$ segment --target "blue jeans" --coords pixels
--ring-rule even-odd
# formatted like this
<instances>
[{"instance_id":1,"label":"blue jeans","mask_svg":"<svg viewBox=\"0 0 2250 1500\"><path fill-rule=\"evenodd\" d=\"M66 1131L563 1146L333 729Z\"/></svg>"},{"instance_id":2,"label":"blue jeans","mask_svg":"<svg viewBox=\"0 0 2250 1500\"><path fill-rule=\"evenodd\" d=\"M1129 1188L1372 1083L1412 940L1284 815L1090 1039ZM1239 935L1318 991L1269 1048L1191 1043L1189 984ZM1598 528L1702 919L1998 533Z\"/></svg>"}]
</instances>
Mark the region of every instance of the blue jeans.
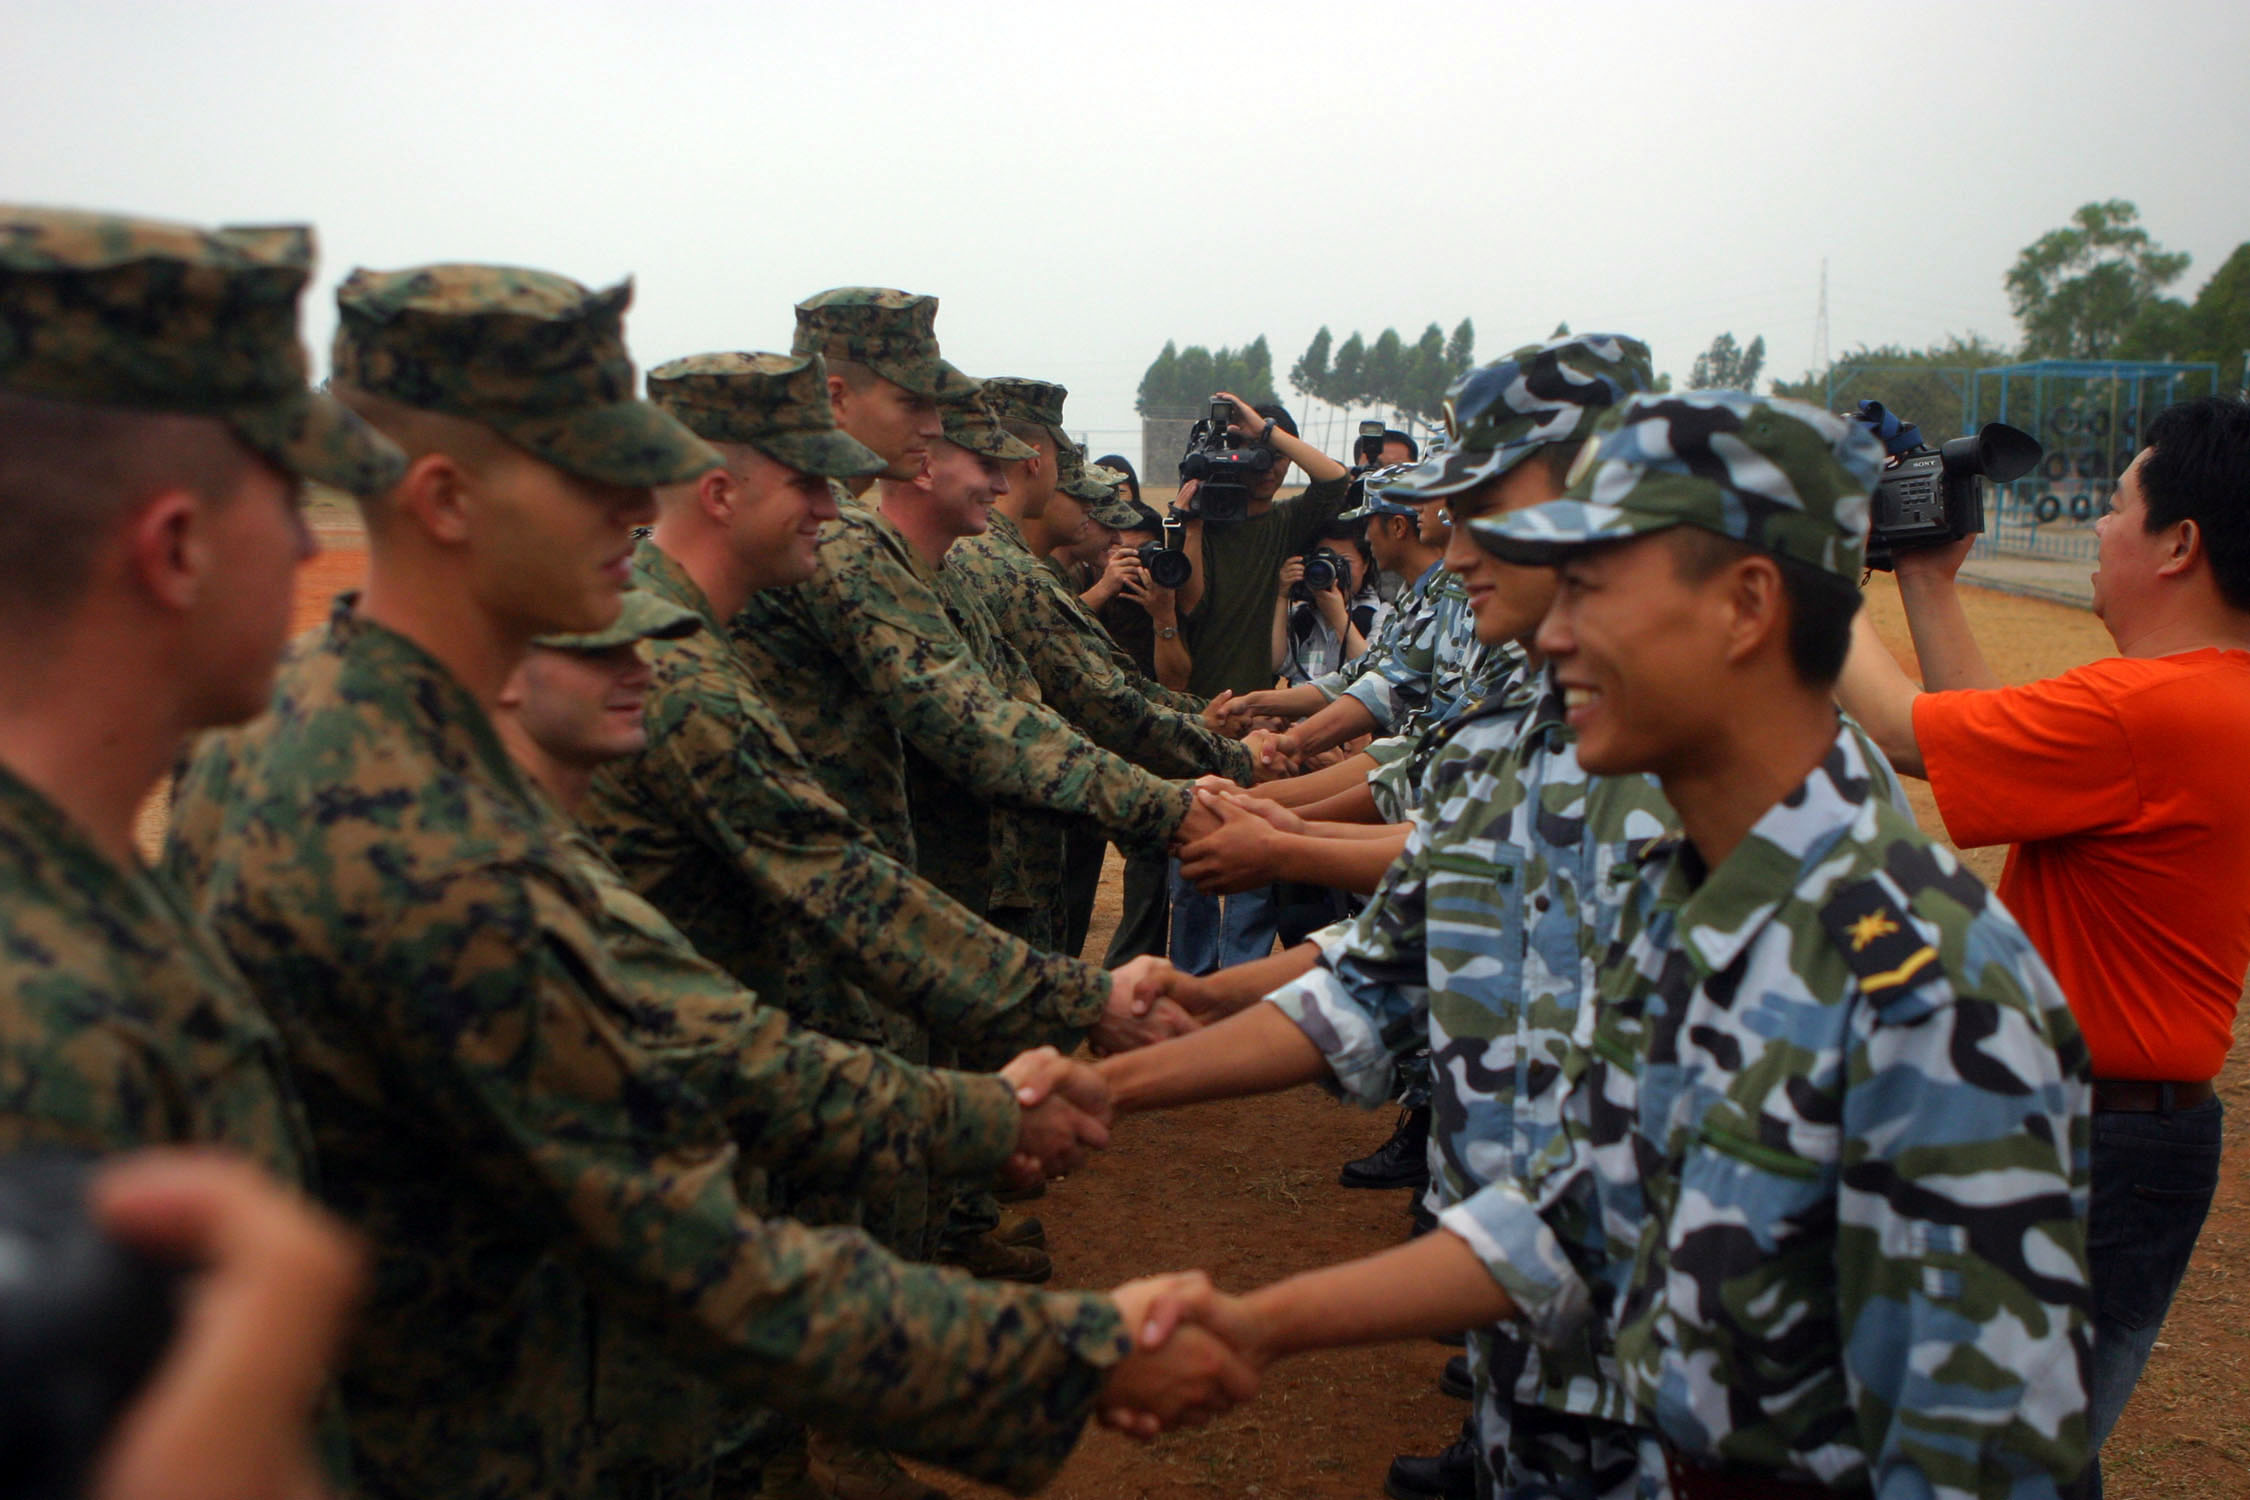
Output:
<instances>
[{"instance_id":1,"label":"blue jeans","mask_svg":"<svg viewBox=\"0 0 2250 1500\"><path fill-rule=\"evenodd\" d=\"M2167 1112L2097 1112L2092 1116L2091 1195L2088 1247L2093 1303L2093 1352L2089 1386L2090 1435L2097 1453L2124 1409L2161 1330L2164 1318L2189 1262L2218 1183L2223 1106L2215 1099L2193 1107ZM2098 1500L2102 1493L2098 1456L2071 1494Z\"/></svg>"},{"instance_id":2,"label":"blue jeans","mask_svg":"<svg viewBox=\"0 0 2250 1500\"><path fill-rule=\"evenodd\" d=\"M1181 876L1175 859L1169 873L1172 906L1169 958L1183 972L1200 975L1269 956L1275 939L1276 913L1269 886L1222 898L1204 894Z\"/></svg>"}]
</instances>

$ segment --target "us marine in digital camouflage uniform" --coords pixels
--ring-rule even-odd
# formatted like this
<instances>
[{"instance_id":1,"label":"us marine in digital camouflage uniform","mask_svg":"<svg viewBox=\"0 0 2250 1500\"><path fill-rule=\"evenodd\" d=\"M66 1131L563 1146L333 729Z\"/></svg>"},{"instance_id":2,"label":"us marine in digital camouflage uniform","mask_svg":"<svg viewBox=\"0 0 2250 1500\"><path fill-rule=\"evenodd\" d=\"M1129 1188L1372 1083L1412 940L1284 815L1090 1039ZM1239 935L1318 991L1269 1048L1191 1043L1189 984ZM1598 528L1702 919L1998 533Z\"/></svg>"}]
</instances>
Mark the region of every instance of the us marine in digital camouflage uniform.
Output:
<instances>
[{"instance_id":1,"label":"us marine in digital camouflage uniform","mask_svg":"<svg viewBox=\"0 0 2250 1500\"><path fill-rule=\"evenodd\" d=\"M1081 1134L1098 1145L1063 1098L1041 1102L1044 1121L1015 1124L1015 1082L1039 1072L1058 1082L1082 1070L1049 1052L1017 1058L1003 1080L916 1069L879 1050L836 1043L791 1023L696 953L674 926L637 894L568 815L581 805L595 770L646 745L641 699L652 674L639 655L639 642L701 628L696 615L637 591L626 594L618 622L602 632L541 638L502 694L495 724L512 757L560 811L561 837L601 897L603 938L632 991L632 1004L617 1017L650 1056L678 1070L730 1128L737 1144L745 1204L761 1203L766 1173L798 1187L826 1185L865 1199L919 1187L923 1174L987 1181L1008 1150L1032 1153L1049 1172L1071 1166ZM737 1403L724 1422L717 1389L683 1376L661 1349L646 1349L628 1328L618 1345L602 1350L595 1409L607 1447L628 1447L649 1468L684 1476L711 1469L716 1451L731 1450L717 1477L728 1483L755 1463L760 1497L827 1495L808 1475L804 1439L770 1413L746 1420Z\"/></svg>"},{"instance_id":2,"label":"us marine in digital camouflage uniform","mask_svg":"<svg viewBox=\"0 0 2250 1500\"><path fill-rule=\"evenodd\" d=\"M1357 919L1328 930L1317 957L1246 1017L1111 1064L1121 1108L1177 1103L1220 1087L1211 1072L1191 1094L1174 1082L1206 1058L1291 1049L1302 1071L1370 1109L1398 1096L1409 1073L1435 1077L1430 1153L1436 1209L1472 1203L1519 1175L1557 1130L1560 1073L1572 1049L1593 967L1613 931L1634 851L1669 827L1669 810L1649 777L1586 779L1559 733L1559 698L1532 677L1438 729L1404 852ZM1487 1464L1502 1493L1631 1500L1639 1455L1632 1434L1610 1431L1631 1413L1605 1362L1608 1346L1589 1332L1542 1351L1507 1323L1470 1330L1476 1442L1463 1441L1435 1459L1400 1458L1389 1476L1394 1493L1461 1495ZM1463 515L1536 503L1562 493L1561 473L1602 412L1652 380L1646 347L1629 337L1586 335L1526 347L1465 377L1453 391L1453 443L1409 473L1392 475L1380 498L1406 490L1417 504L1443 501ZM1493 568L1457 523L1444 566L1466 600L1465 573L1482 593L1472 622L1486 649L1523 648L1555 591L1544 570Z\"/></svg>"},{"instance_id":3,"label":"us marine in digital camouflage uniform","mask_svg":"<svg viewBox=\"0 0 2250 1500\"><path fill-rule=\"evenodd\" d=\"M1704 392L1633 400L1564 500L1479 523L1480 540L1504 557L1562 567L1560 600L1542 629L1586 769L1610 776L1657 767L1688 836L1649 851L1603 963L1594 1030L1569 1067L1564 1125L1518 1188L1442 1217L1475 1248L1544 1347L1595 1317L1614 1330L1621 1380L1645 1424L1644 1470L1666 1465L1683 1496L1727 1495L1748 1478L1779 1476L1885 1497L2050 1496L2085 1463L2087 1086L2084 1048L2058 989L2020 930L1982 885L1881 793L1878 766L1828 697L1848 636L1880 448L1863 428L1796 403ZM1763 807L1732 806L1712 788L1764 784ZM1757 748L1722 766L1710 745L1723 732ZM1725 652L1717 634L1730 626L1756 650ZM1606 1265L1589 1264L1586 1246L1607 1239Z\"/></svg>"},{"instance_id":4,"label":"us marine in digital camouflage uniform","mask_svg":"<svg viewBox=\"0 0 2250 1500\"><path fill-rule=\"evenodd\" d=\"M222 939L276 1011L319 1150L325 1196L373 1241L376 1265L368 1314L340 1378L362 1486L376 1495L615 1493L593 1420L591 1354L614 1319L631 1319L683 1366L731 1393L1021 1487L1049 1475L1097 1398L1139 1408L1116 1300L993 1288L893 1260L856 1232L760 1221L739 1202L734 1141L707 1101L614 1019L637 1000L604 939L602 899L496 738L487 712L534 635L602 628L616 616L632 527L648 515L647 486L702 472L717 456L669 418L636 401L620 328L629 287L597 293L541 272L453 265L353 276L340 291L335 388L406 444L414 458L399 485L369 505L370 581L295 649L265 719L202 750L181 783L174 835Z\"/></svg>"},{"instance_id":5,"label":"us marine in digital camouflage uniform","mask_svg":"<svg viewBox=\"0 0 2250 1500\"><path fill-rule=\"evenodd\" d=\"M953 780L972 801L1096 816L1126 843L1160 849L1192 805L1187 789L1160 780L1096 746L1054 711L1010 692L948 614L952 567L924 560L883 512L880 487L868 506L851 502L824 530L813 576L802 583L757 593L731 623L730 630L816 775L838 800L855 809L894 858L921 865L903 770L908 746ZM915 297L907 307L841 302L831 293L827 302L799 310L798 344L857 361L898 384L937 392L948 441L1007 460L1027 459L1034 451L998 429L979 404L976 384L943 364L926 323L936 299Z\"/></svg>"},{"instance_id":6,"label":"us marine in digital camouflage uniform","mask_svg":"<svg viewBox=\"0 0 2250 1500\"><path fill-rule=\"evenodd\" d=\"M979 587L1005 633L1025 654L1048 702L1099 744L1158 774L1185 777L1210 772L1248 783L1254 762L1246 746L1214 730L1201 716L1208 705L1143 677L1067 588L1043 568L1010 509L995 506L987 532L956 544L948 559ZM1011 467L1007 506L1032 518L1042 512L1048 495L1061 480L1057 466L1078 459L1076 447L1060 427L1065 388L1045 382L1005 378L985 381L984 393L996 416L1040 453Z\"/></svg>"},{"instance_id":7,"label":"us marine in digital camouflage uniform","mask_svg":"<svg viewBox=\"0 0 2250 1500\"><path fill-rule=\"evenodd\" d=\"M71 211L0 206L0 650L9 660L0 705L0 1149L48 1146L103 1153L158 1143L226 1143L289 1183L307 1179L311 1144L276 1032L233 962L167 876L143 867L133 831L137 806L191 732L259 711L288 630L293 572L310 547L296 504L305 478L355 490L385 488L402 467L397 450L307 384L296 307L312 263L312 235L302 227L217 230Z\"/></svg>"}]
</instances>

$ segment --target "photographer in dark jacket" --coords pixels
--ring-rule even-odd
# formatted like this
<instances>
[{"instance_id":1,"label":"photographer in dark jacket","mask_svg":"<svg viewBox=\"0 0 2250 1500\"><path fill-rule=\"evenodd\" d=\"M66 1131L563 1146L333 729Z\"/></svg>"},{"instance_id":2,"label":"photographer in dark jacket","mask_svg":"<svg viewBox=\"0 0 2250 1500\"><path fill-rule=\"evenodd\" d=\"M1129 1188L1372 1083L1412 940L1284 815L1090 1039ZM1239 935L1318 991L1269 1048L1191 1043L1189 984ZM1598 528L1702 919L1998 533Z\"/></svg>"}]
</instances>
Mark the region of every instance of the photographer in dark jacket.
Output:
<instances>
[{"instance_id":1,"label":"photographer in dark jacket","mask_svg":"<svg viewBox=\"0 0 2250 1500\"><path fill-rule=\"evenodd\" d=\"M1251 482L1247 512L1239 521L1207 520L1195 513L1196 482L1183 485L1174 510L1186 519L1184 548L1194 568L1178 594L1183 632L1194 658L1188 691L1204 697L1255 691L1273 686L1272 619L1275 586L1284 562L1309 550L1345 506L1350 488L1346 468L1299 437L1295 419L1277 403L1255 406L1223 391L1215 399L1232 403L1237 416L1228 429L1245 445L1262 444L1274 450L1275 463ZM1206 896L1179 877L1176 864L1172 873L1171 960L1182 969L1197 974L1266 956L1273 932L1264 901L1227 898L1244 906L1240 922L1223 921L1218 898ZM1303 493L1287 502L1274 499L1292 465L1303 470L1311 482Z\"/></svg>"}]
</instances>

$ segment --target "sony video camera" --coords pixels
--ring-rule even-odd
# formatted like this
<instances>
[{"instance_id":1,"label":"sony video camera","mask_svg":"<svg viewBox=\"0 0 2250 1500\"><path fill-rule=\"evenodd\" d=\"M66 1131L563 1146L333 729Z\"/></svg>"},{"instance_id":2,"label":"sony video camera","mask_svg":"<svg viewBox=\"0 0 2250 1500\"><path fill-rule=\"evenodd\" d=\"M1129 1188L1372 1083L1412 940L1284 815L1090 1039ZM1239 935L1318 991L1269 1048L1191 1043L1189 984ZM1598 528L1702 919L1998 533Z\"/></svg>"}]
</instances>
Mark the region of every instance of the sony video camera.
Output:
<instances>
[{"instance_id":1,"label":"sony video camera","mask_svg":"<svg viewBox=\"0 0 2250 1500\"><path fill-rule=\"evenodd\" d=\"M1192 577L1192 564L1183 547L1184 523L1176 517L1168 516L1162 522L1163 534L1161 539L1141 543L1135 549L1135 557L1155 585L1168 589L1178 589Z\"/></svg>"},{"instance_id":2,"label":"sony video camera","mask_svg":"<svg viewBox=\"0 0 2250 1500\"><path fill-rule=\"evenodd\" d=\"M2034 437L2005 423L1987 423L1975 435L1955 438L1934 449L1921 441L1917 427L1900 421L1877 401L1862 401L1854 416L1881 436L1891 457L1871 497L1871 523L1866 558L1868 568L1891 571L1898 553L1945 544L1984 531L1983 481L2006 483L2029 473L2040 461L2044 448Z\"/></svg>"},{"instance_id":3,"label":"sony video camera","mask_svg":"<svg viewBox=\"0 0 2250 1500\"><path fill-rule=\"evenodd\" d=\"M116 1419L146 1383L170 1343L177 1319L176 1296L184 1272L111 1239L91 1220L85 1195L94 1164L87 1158L57 1151L38 1151L0 1158L0 1455L0 1500L70 1500L82 1494Z\"/></svg>"},{"instance_id":4,"label":"sony video camera","mask_svg":"<svg viewBox=\"0 0 2250 1500\"><path fill-rule=\"evenodd\" d=\"M1198 421L1191 430L1189 446L1179 465L1180 482L1196 481L1199 486L1193 499L1193 512L1209 523L1238 522L1247 516L1251 485L1272 470L1279 456L1265 444L1246 444L1228 428L1236 409L1230 401L1213 400L1209 416Z\"/></svg>"}]
</instances>

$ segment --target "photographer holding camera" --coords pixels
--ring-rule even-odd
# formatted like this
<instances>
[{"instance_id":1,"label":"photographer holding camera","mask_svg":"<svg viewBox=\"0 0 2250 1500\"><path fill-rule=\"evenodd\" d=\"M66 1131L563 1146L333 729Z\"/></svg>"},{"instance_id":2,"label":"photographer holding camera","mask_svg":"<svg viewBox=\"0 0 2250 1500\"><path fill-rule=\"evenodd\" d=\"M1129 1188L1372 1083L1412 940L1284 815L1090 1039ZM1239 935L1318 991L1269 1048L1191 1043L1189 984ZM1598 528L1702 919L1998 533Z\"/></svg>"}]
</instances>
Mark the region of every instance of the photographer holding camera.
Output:
<instances>
[{"instance_id":1,"label":"photographer holding camera","mask_svg":"<svg viewBox=\"0 0 2250 1500\"><path fill-rule=\"evenodd\" d=\"M1272 635L1274 671L1293 686L1312 681L1363 655L1384 608L1373 586L1375 569L1361 523L1335 523L1325 531L1317 547L1284 563L1277 585Z\"/></svg>"},{"instance_id":2,"label":"photographer holding camera","mask_svg":"<svg viewBox=\"0 0 2250 1500\"><path fill-rule=\"evenodd\" d=\"M1948 831L1959 845L2011 844L1998 892L2056 975L2085 1036L2094 1075L2089 1254L2095 1323L2089 1418L2097 1449L2129 1398L2190 1258L2217 1182L2222 1110L2210 1084L2226 1057L2250 950L2250 788L2237 763L2250 734L2250 403L2210 396L2160 412L2099 523L2092 605L2120 653L2048 680L2003 687L1977 648L1955 582L1974 537L1904 550L1892 539L1899 590L1925 681L1918 690L1861 615L1838 696L1902 771L1927 777ZM2078 1493L2101 1495L2098 1457Z\"/></svg>"},{"instance_id":3,"label":"photographer holding camera","mask_svg":"<svg viewBox=\"0 0 2250 1500\"><path fill-rule=\"evenodd\" d=\"M1184 523L1180 549L1190 561L1190 576L1176 589L1184 633L1194 656L1188 691L1206 698L1269 688L1274 682L1271 633L1272 590L1286 560L1304 553L1346 505L1351 486L1346 468L1301 439L1294 419L1279 405L1255 406L1224 391L1213 398L1213 420L1198 425L1199 444L1182 461L1183 482L1174 511ZM1173 964L1196 974L1265 956L1273 931L1262 901L1229 898L1242 912L1223 921L1218 902L1179 877L1176 864L1171 875ZM1292 464L1303 469L1311 481L1304 493L1285 503L1274 498ZM1197 477L1196 469L1222 471L1213 477Z\"/></svg>"}]
</instances>

